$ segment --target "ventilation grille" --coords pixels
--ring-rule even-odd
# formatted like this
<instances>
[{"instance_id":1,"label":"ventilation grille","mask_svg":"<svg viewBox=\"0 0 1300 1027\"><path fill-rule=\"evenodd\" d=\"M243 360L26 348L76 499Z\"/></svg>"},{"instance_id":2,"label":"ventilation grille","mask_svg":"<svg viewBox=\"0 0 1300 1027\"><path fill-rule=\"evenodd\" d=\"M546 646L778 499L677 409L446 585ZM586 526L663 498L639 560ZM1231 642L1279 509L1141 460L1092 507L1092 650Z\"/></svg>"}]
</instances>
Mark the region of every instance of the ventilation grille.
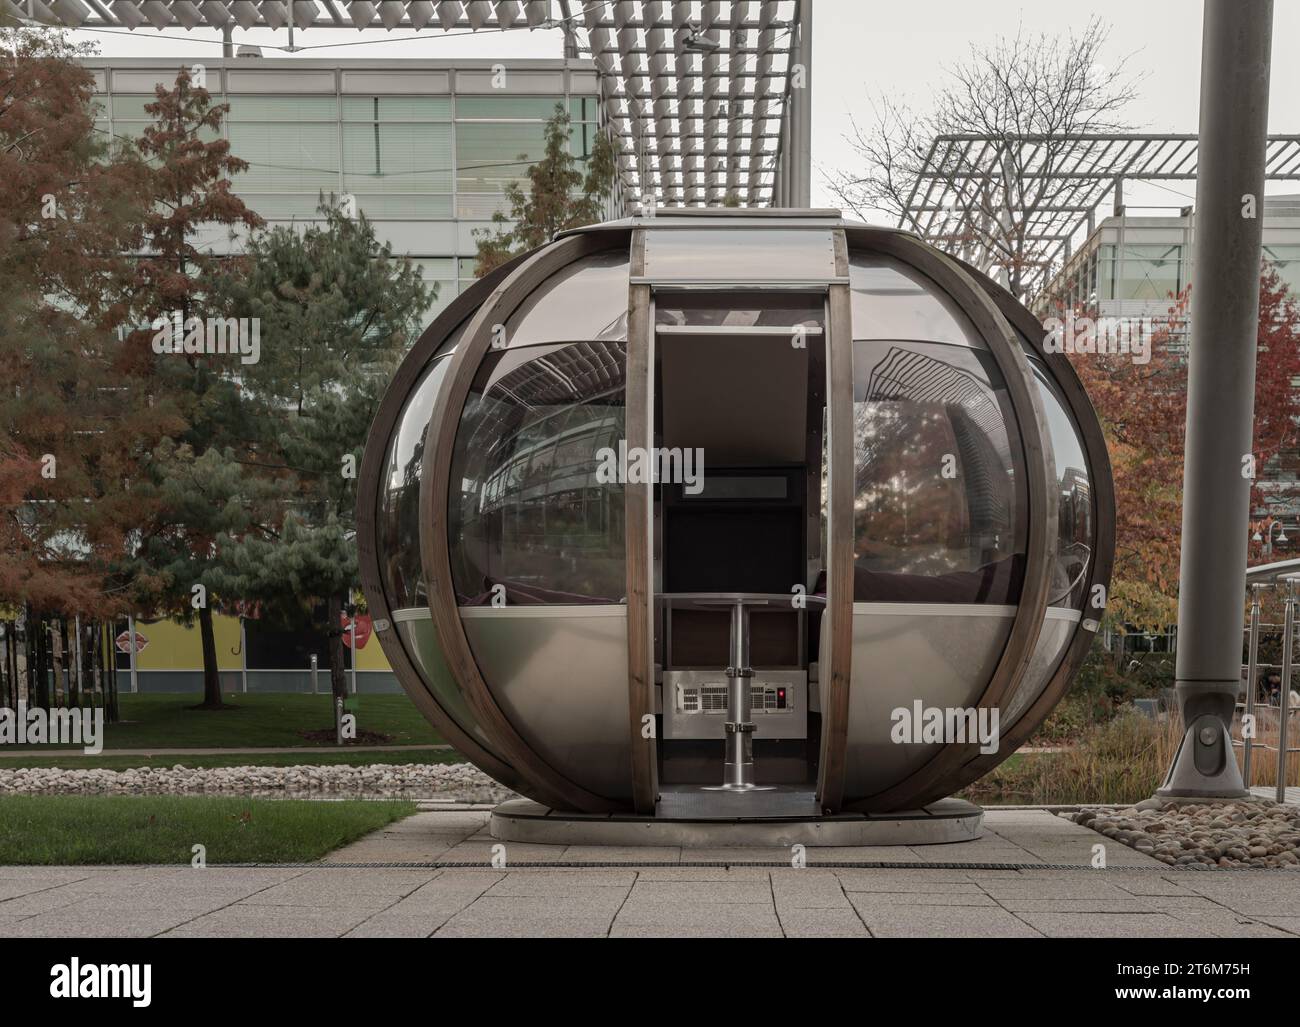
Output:
<instances>
[{"instance_id":1,"label":"ventilation grille","mask_svg":"<svg viewBox=\"0 0 1300 1027\"><path fill-rule=\"evenodd\" d=\"M708 685L695 687L680 687L680 711L685 714L726 714L728 705L728 688L724 685ZM751 703L754 711L777 711L783 709L779 705L777 688L758 685L751 688Z\"/></svg>"}]
</instances>

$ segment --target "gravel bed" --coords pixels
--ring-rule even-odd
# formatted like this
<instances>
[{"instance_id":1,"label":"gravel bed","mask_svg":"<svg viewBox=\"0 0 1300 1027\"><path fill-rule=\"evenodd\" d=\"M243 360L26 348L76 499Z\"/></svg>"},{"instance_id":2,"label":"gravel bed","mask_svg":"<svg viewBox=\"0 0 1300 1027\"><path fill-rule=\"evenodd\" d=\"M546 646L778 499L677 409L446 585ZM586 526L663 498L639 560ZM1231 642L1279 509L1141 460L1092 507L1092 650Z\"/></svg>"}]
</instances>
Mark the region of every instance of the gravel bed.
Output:
<instances>
[{"instance_id":1,"label":"gravel bed","mask_svg":"<svg viewBox=\"0 0 1300 1027\"><path fill-rule=\"evenodd\" d=\"M1260 867L1300 870L1300 807L1264 800L1186 804L1166 803L1155 809L1128 807L1094 806L1057 814L1168 864L1209 868Z\"/></svg>"},{"instance_id":2,"label":"gravel bed","mask_svg":"<svg viewBox=\"0 0 1300 1027\"><path fill-rule=\"evenodd\" d=\"M279 798L342 798L439 799L463 802L500 802L515 795L472 765L466 764L301 765L280 767L253 767L188 768L179 763L169 768L138 768L125 770L42 768L0 769L0 795L204 795Z\"/></svg>"}]
</instances>

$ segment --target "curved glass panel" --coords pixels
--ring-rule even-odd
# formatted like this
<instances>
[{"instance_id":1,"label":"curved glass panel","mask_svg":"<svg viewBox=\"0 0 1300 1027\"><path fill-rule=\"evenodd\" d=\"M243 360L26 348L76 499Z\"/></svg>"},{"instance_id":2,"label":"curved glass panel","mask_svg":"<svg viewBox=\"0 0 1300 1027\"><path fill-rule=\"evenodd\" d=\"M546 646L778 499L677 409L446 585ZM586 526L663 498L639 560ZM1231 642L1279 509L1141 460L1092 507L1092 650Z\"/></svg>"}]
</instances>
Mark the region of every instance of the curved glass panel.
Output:
<instances>
[{"instance_id":1,"label":"curved glass panel","mask_svg":"<svg viewBox=\"0 0 1300 1027\"><path fill-rule=\"evenodd\" d=\"M1030 363L1045 410L1055 465L1053 484L1058 488L1057 501L1058 506L1057 535L1048 605L1083 609L1086 579L1095 544L1092 490L1090 472L1082 438L1059 389L1046 367L1039 360L1031 359Z\"/></svg>"},{"instance_id":2,"label":"curved glass panel","mask_svg":"<svg viewBox=\"0 0 1300 1027\"><path fill-rule=\"evenodd\" d=\"M546 280L532 292L506 321L506 348L584 339L611 341L626 341L629 292L630 253L624 248L595 254L575 261Z\"/></svg>"},{"instance_id":3,"label":"curved glass panel","mask_svg":"<svg viewBox=\"0 0 1300 1027\"><path fill-rule=\"evenodd\" d=\"M390 437L377 506L376 540L380 567L380 580L391 610L428 606L420 555L418 514L420 474L425 437L439 386L447 371L447 363L468 324L467 318L448 334L408 394Z\"/></svg>"},{"instance_id":4,"label":"curved glass panel","mask_svg":"<svg viewBox=\"0 0 1300 1027\"><path fill-rule=\"evenodd\" d=\"M1017 424L999 371L991 354L960 347L920 342L862 341L854 342L855 556L854 601L1010 604L1018 601L1024 569L1025 529L1018 502L1009 427Z\"/></svg>"},{"instance_id":5,"label":"curved glass panel","mask_svg":"<svg viewBox=\"0 0 1300 1027\"><path fill-rule=\"evenodd\" d=\"M446 715L494 756L496 751L467 704L441 653L430 617L419 543L419 487L426 433L438 391L451 363L452 351L463 333L465 321L447 337L409 392L393 428L377 497L375 534L380 585L394 623L396 645L400 646L420 681ZM404 688L412 684L402 678Z\"/></svg>"},{"instance_id":6,"label":"curved glass panel","mask_svg":"<svg viewBox=\"0 0 1300 1027\"><path fill-rule=\"evenodd\" d=\"M852 339L918 340L940 342L986 350L988 346L971 321L951 298L920 272L893 258L860 252L850 253L850 283L852 303Z\"/></svg>"},{"instance_id":7,"label":"curved glass panel","mask_svg":"<svg viewBox=\"0 0 1300 1027\"><path fill-rule=\"evenodd\" d=\"M505 604L615 604L626 595L623 484L604 481L602 453L618 453L624 430L626 344L584 342L489 353L478 372L461 417L450 472L449 537L453 582L461 606L487 605L504 591Z\"/></svg>"},{"instance_id":8,"label":"curved glass panel","mask_svg":"<svg viewBox=\"0 0 1300 1027\"><path fill-rule=\"evenodd\" d=\"M428 605L420 553L418 512L420 475L426 432L432 414L434 398L449 366L448 354L434 357L410 392L397 421L389 447L379 501L376 531L381 583L391 610Z\"/></svg>"}]
</instances>

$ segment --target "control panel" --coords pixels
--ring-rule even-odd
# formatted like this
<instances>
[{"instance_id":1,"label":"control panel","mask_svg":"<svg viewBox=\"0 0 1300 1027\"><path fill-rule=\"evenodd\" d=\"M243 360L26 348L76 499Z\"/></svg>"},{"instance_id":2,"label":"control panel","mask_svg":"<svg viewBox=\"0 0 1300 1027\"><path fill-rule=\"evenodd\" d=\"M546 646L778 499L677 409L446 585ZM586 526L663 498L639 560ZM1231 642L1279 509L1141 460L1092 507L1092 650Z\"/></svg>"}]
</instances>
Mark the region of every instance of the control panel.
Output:
<instances>
[{"instance_id":1,"label":"control panel","mask_svg":"<svg viewBox=\"0 0 1300 1027\"><path fill-rule=\"evenodd\" d=\"M727 714L728 681L724 671L687 670L663 672L663 704L665 737L671 739L724 739ZM755 738L802 739L807 737L807 673L803 671L756 669L750 683Z\"/></svg>"}]
</instances>

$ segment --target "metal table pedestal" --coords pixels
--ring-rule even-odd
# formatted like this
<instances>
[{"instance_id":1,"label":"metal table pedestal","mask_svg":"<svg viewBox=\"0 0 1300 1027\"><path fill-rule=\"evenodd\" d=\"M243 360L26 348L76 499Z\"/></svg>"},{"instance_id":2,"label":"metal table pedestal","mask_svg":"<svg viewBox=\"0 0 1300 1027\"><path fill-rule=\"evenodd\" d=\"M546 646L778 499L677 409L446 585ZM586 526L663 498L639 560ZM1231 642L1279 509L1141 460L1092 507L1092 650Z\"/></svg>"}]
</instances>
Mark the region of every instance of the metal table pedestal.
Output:
<instances>
[{"instance_id":1,"label":"metal table pedestal","mask_svg":"<svg viewBox=\"0 0 1300 1027\"><path fill-rule=\"evenodd\" d=\"M728 719L725 725L726 743L723 784L710 787L706 790L725 791L741 791L772 790L768 787L755 784L752 746L755 726L752 720L752 679L755 673L749 664L749 604L767 605L765 600L736 597L731 602L730 647L730 664L727 669L728 685Z\"/></svg>"}]
</instances>

